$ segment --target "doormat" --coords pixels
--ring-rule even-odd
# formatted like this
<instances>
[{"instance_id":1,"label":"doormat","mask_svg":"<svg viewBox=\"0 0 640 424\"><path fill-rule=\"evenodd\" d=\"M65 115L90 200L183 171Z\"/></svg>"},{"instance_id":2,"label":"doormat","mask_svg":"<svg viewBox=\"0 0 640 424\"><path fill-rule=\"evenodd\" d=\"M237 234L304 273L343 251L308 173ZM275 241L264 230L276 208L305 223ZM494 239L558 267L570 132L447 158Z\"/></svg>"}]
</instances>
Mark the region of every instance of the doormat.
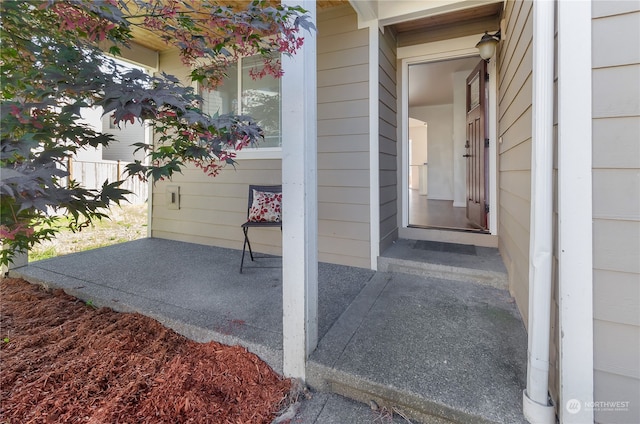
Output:
<instances>
[{"instance_id":1,"label":"doormat","mask_svg":"<svg viewBox=\"0 0 640 424\"><path fill-rule=\"evenodd\" d=\"M434 241L427 241L419 240L415 242L413 248L415 249L441 252L461 254L468 255L477 255L476 248L474 245L467 245L451 243L440 242Z\"/></svg>"}]
</instances>

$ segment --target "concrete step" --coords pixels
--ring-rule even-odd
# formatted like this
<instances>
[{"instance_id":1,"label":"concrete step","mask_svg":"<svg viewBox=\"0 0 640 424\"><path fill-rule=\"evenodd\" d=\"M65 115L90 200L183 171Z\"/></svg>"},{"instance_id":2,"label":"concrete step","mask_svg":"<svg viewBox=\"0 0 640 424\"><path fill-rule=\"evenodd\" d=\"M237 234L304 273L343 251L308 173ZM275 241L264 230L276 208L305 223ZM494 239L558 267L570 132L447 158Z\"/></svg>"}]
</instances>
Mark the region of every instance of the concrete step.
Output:
<instances>
[{"instance_id":1,"label":"concrete step","mask_svg":"<svg viewBox=\"0 0 640 424\"><path fill-rule=\"evenodd\" d=\"M526 373L526 333L515 304L507 291L469 282L378 271L320 341L307 364L306 375L307 384L318 391L334 393L367 404L372 402L414 422L434 424L467 423L495 423L508 424L525 423L521 410L521 399Z\"/></svg>"},{"instance_id":2,"label":"concrete step","mask_svg":"<svg viewBox=\"0 0 640 424\"><path fill-rule=\"evenodd\" d=\"M464 281L488 286L504 290L508 290L508 274L505 272L486 270L449 265L413 260L384 257L378 257L378 271L383 272L391 272L402 273L427 278L436 278L457 281Z\"/></svg>"},{"instance_id":3,"label":"concrete step","mask_svg":"<svg viewBox=\"0 0 640 424\"><path fill-rule=\"evenodd\" d=\"M427 278L435 278L448 280L469 282L506 290L508 286L508 274L498 250L494 248L438 242L417 240L399 239L378 258L378 270L382 272L397 272Z\"/></svg>"},{"instance_id":4,"label":"concrete step","mask_svg":"<svg viewBox=\"0 0 640 424\"><path fill-rule=\"evenodd\" d=\"M314 361L310 361L307 366L307 382L316 389L325 392L334 393L359 402L392 412L394 416L427 424L450 424L454 423L465 424L492 424L496 422L426 398L422 395L392 385L379 383L357 375L331 368Z\"/></svg>"}]
</instances>

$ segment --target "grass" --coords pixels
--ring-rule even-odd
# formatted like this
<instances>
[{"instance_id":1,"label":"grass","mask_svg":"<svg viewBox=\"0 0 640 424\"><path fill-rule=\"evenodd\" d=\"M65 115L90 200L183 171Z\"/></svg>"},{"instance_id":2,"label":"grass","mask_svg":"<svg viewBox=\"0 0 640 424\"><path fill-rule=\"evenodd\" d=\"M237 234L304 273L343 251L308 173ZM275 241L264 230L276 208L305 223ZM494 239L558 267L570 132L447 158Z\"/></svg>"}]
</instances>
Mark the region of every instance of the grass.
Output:
<instances>
[{"instance_id":1,"label":"grass","mask_svg":"<svg viewBox=\"0 0 640 424\"><path fill-rule=\"evenodd\" d=\"M73 233L66 227L61 229L54 239L35 246L29 253L29 262L36 261L76 252L94 249L146 237L147 233L147 203L138 205L126 205L113 207L108 214L111 219L104 219L96 222L79 232Z\"/></svg>"}]
</instances>

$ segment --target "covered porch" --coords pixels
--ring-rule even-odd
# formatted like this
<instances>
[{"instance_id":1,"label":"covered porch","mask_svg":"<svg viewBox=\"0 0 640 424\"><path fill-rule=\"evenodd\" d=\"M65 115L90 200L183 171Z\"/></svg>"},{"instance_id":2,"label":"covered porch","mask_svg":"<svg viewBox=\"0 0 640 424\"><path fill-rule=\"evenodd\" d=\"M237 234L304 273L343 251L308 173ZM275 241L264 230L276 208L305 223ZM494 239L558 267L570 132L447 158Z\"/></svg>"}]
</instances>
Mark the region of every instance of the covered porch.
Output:
<instances>
[{"instance_id":1,"label":"covered porch","mask_svg":"<svg viewBox=\"0 0 640 424\"><path fill-rule=\"evenodd\" d=\"M426 272L406 274L397 266L392 273L320 262L318 282L318 346L306 363L306 382L315 390L336 393L365 403L359 405L318 394L313 400L302 404L297 416L305 423L326 422L338 412L338 422L354 416L362 417L362 422L372 422L370 401L421 422L524 422L521 410L521 392L525 385L527 336L515 304L506 290L471 281L462 274L457 282L452 275L435 277ZM51 287L62 287L66 292L96 305L150 316L187 337L203 342L213 340L228 344L240 344L257 354L277 371L282 373L283 353L282 269L279 257L248 264L242 275L238 272L240 252L236 250L149 238L36 262L12 271L12 275ZM404 242L390 253L406 257L409 253L413 262L435 259L442 265L443 254ZM469 253L448 252L451 262ZM457 264L473 272L473 260ZM254 268L264 264L269 268Z\"/></svg>"}]
</instances>

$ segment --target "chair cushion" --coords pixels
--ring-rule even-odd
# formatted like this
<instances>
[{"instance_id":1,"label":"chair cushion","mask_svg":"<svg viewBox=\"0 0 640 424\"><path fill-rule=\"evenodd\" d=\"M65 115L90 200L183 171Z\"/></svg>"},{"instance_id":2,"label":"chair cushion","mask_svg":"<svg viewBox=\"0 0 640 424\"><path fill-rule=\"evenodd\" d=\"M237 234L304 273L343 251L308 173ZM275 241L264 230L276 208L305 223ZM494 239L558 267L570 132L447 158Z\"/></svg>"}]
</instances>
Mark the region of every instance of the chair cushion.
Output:
<instances>
[{"instance_id":1,"label":"chair cushion","mask_svg":"<svg viewBox=\"0 0 640 424\"><path fill-rule=\"evenodd\" d=\"M281 222L281 214L282 192L264 192L253 189L253 201L249 211L249 222Z\"/></svg>"}]
</instances>

